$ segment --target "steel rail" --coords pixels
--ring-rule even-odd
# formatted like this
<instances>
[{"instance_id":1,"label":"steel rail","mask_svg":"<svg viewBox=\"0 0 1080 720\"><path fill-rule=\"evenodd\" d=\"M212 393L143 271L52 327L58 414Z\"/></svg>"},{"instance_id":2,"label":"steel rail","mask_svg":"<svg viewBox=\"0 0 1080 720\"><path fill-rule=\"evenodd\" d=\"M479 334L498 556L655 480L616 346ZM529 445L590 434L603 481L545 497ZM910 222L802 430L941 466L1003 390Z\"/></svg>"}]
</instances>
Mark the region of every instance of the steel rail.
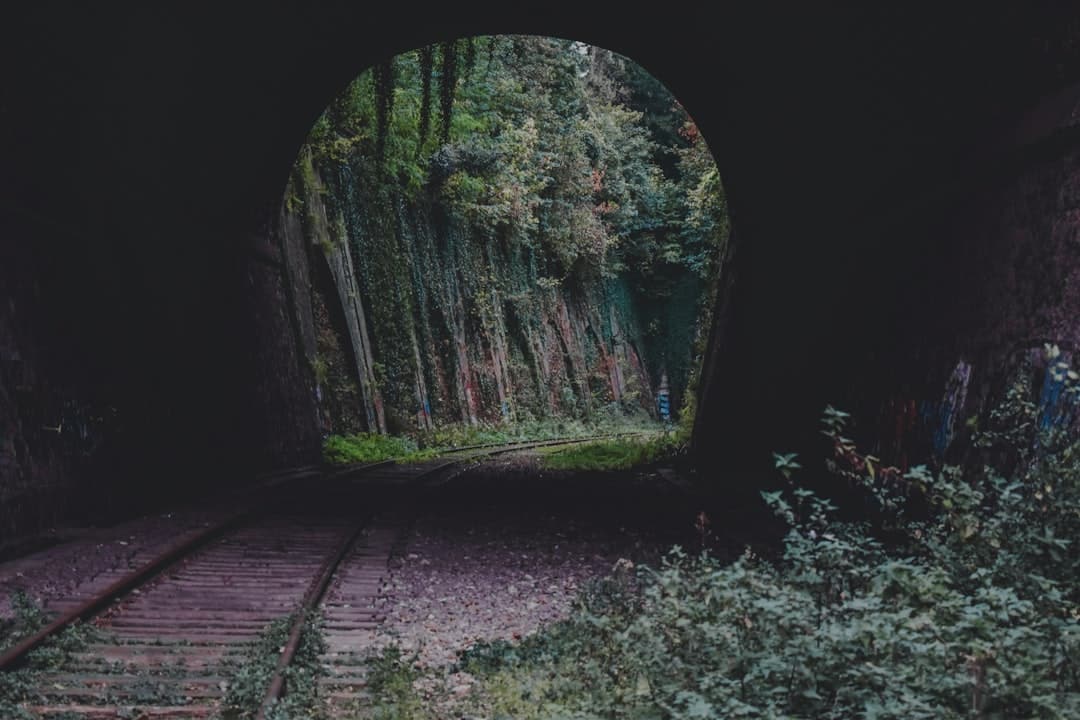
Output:
<instances>
[{"instance_id":1,"label":"steel rail","mask_svg":"<svg viewBox=\"0 0 1080 720\"><path fill-rule=\"evenodd\" d=\"M200 531L194 536L176 543L137 569L127 574L108 586L99 593L77 606L63 613L36 632L20 641L0 655L0 672L16 669L24 664L29 653L39 647L48 639L78 621L84 621L98 614L109 606L112 602L144 584L155 576L238 523L250 514L243 510Z\"/></svg>"}]
</instances>

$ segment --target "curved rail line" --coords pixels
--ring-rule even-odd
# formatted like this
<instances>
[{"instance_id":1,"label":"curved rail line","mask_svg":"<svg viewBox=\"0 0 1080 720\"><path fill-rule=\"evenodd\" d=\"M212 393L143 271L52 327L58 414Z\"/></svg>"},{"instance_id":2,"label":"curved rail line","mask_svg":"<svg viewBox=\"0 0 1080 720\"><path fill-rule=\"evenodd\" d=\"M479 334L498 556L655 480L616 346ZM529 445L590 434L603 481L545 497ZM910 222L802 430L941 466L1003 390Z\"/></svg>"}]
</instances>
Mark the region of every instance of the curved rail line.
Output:
<instances>
[{"instance_id":1,"label":"curved rail line","mask_svg":"<svg viewBox=\"0 0 1080 720\"><path fill-rule=\"evenodd\" d=\"M30 652L71 624L93 620L110 635L74 656L62 670L43 674L36 688L37 702L27 710L42 717L78 717L197 718L214 716L229 684L220 671L226 660L235 659L273 620L293 614L295 619L255 718L261 720L286 691L286 672L300 645L306 615L325 599L325 626L333 656L355 657L362 648L357 631L374 629L382 619L377 606L392 549L402 536L401 522L373 521L369 509L354 511L347 502L334 513L307 510L287 494L298 479L349 479L363 481L362 487L420 487L438 483L450 468L486 457L539 447L590 442L614 435L470 446L451 451L432 464L400 465L391 460L354 466L330 473L306 470L260 486L277 488L279 496L262 509L247 508L184 539L91 597L75 603L41 630L0 655L0 672L20 667ZM359 697L364 678L356 666L330 660L323 661L332 675L321 684L339 708Z\"/></svg>"}]
</instances>

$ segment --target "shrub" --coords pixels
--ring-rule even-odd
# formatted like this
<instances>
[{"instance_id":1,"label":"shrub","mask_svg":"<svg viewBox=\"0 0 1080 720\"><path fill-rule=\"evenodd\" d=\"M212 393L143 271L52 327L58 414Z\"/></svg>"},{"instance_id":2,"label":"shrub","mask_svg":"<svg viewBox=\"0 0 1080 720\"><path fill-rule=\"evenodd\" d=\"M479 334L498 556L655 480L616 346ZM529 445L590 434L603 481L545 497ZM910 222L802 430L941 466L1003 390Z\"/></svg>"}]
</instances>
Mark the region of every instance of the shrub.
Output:
<instances>
[{"instance_id":1,"label":"shrub","mask_svg":"<svg viewBox=\"0 0 1080 720\"><path fill-rule=\"evenodd\" d=\"M1080 530L1080 445L1064 431L1038 432L1022 393L1011 393L973 440L977 460L968 467L946 466L934 473L922 466L903 472L862 453L843 435L847 414L828 408L823 428L835 451L827 467L865 492L871 512L859 522L838 520L835 506L799 483L799 461L794 455L776 455L776 466L789 482L786 490L762 494L766 502L789 526L781 556L771 562L748 552L727 566L707 554L692 557L675 547L658 569L638 568L635 582L609 581L603 592L584 595L573 617L520 647L480 646L462 657L468 668L484 677L504 711L532 703L536 717L707 718L1080 718L1080 554L1071 547ZM908 509L917 498L920 512Z\"/></svg>"}]
</instances>

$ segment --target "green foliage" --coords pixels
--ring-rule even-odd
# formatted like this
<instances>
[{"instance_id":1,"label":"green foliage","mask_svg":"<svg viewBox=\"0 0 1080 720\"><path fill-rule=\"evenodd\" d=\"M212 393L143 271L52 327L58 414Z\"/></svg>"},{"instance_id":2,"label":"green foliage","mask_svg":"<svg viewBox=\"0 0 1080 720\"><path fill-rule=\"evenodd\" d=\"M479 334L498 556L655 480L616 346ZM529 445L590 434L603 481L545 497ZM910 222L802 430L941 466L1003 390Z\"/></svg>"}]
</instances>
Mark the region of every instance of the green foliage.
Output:
<instances>
[{"instance_id":1,"label":"green foliage","mask_svg":"<svg viewBox=\"0 0 1080 720\"><path fill-rule=\"evenodd\" d=\"M17 670L0 673L0 717L13 720L30 720L36 716L24 708L37 697L37 691L44 673L62 668L74 654L85 650L88 645L100 636L92 627L76 623L51 637L28 655L25 666ZM5 637L6 647L40 629L47 620L46 614L21 590L12 595L12 604L15 615L14 626L15 632Z\"/></svg>"},{"instance_id":2,"label":"green foliage","mask_svg":"<svg viewBox=\"0 0 1080 720\"><path fill-rule=\"evenodd\" d=\"M1064 433L1038 433L1021 393L1011 393L975 441L987 462L932 472L921 466L904 473L860 452L843 434L848 415L830 407L823 418L824 432L834 445L829 468L865 494L868 519L856 522L838 519L834 505L799 483L800 461L792 454L776 454L776 465L788 489L763 494L766 503L789 525L781 556L772 562L748 552L728 565L705 553L692 557L675 547L658 569L639 568L636 577L610 580L605 593L586 596L571 619L520 645L478 645L461 658L467 669L484 676L489 693L503 709L530 706L533 717L720 718L1075 718L1080 711L1080 556L1072 547L1080 532L1080 446Z\"/></svg>"},{"instance_id":3,"label":"green foliage","mask_svg":"<svg viewBox=\"0 0 1080 720\"><path fill-rule=\"evenodd\" d=\"M487 424L471 425L453 424L438 426L429 431L419 432L415 435L420 448L447 451L459 447L474 445L538 441L637 431L656 431L656 424L646 417L628 417L619 411L605 415L600 413L586 421L562 419L527 420L511 424Z\"/></svg>"},{"instance_id":4,"label":"green foliage","mask_svg":"<svg viewBox=\"0 0 1080 720\"><path fill-rule=\"evenodd\" d=\"M375 720L419 720L424 717L420 700L414 691L413 684L418 675L415 665L416 656L406 656L396 644L384 648L380 654L375 654L368 658L367 688L371 695L371 706L365 716Z\"/></svg>"},{"instance_id":5,"label":"green foliage","mask_svg":"<svg viewBox=\"0 0 1080 720\"><path fill-rule=\"evenodd\" d=\"M414 441L409 438L367 433L346 436L332 435L324 442L324 459L331 464L344 464L374 462L397 458L414 457L419 449Z\"/></svg>"},{"instance_id":6,"label":"green foliage","mask_svg":"<svg viewBox=\"0 0 1080 720\"><path fill-rule=\"evenodd\" d=\"M11 594L10 601L13 614L11 618L0 618L0 649L11 647L22 639L34 633L46 624L48 617L43 611L24 590L18 589Z\"/></svg>"},{"instance_id":7,"label":"green foliage","mask_svg":"<svg viewBox=\"0 0 1080 720\"><path fill-rule=\"evenodd\" d=\"M392 459L402 462L420 462L463 447L574 438L623 432L656 431L657 426L646 417L634 419L618 413L605 416L599 414L587 422L559 419L525 421L512 424L480 424L476 425L450 424L436 426L429 430L418 430L407 436L397 436L362 433L347 436L331 435L324 443L324 459L331 464L345 464L371 462ZM654 443L644 443L637 452L645 452L657 457L682 445L681 441L665 441L661 438Z\"/></svg>"},{"instance_id":8,"label":"green foliage","mask_svg":"<svg viewBox=\"0 0 1080 720\"><path fill-rule=\"evenodd\" d=\"M678 440L674 434L666 433L657 437L647 438L625 438L599 441L560 449L543 457L543 467L555 470L588 471L625 470L650 464L671 457L685 449L685 445Z\"/></svg>"},{"instance_id":9,"label":"green foliage","mask_svg":"<svg viewBox=\"0 0 1080 720\"><path fill-rule=\"evenodd\" d=\"M74 623L55 635L47 639L43 644L28 655L27 664L30 669L39 671L60 669L67 662L73 654L82 651L92 642L100 638L99 633L94 627L80 623Z\"/></svg>"},{"instance_id":10,"label":"green foliage","mask_svg":"<svg viewBox=\"0 0 1080 720\"><path fill-rule=\"evenodd\" d=\"M552 38L501 36L448 42L404 54L361 75L330 105L311 131L285 204L292 209L314 206L303 193L318 185L309 176L314 169L326 181L328 213L340 213L371 329L374 362L385 370L377 380L391 432L402 433L422 424L422 407L439 421L552 416L587 417L609 398L592 399L596 357L585 358L586 367L554 365L566 378L550 378L542 330L561 306L580 300L597 307L596 325L605 327L589 340L610 353L615 341L632 343L640 358L619 360L628 367L643 360L653 385L665 369L673 386L673 407L678 410L695 356L692 347L706 305L701 298L727 244L726 204L712 156L681 106L652 78L621 56L595 47ZM653 399L641 389L627 394L641 407L651 408ZM455 344L469 346L462 356L430 358ZM488 363L508 369L498 383L485 375ZM571 397L547 392L553 382L565 383ZM457 388L439 381L458 373Z\"/></svg>"},{"instance_id":11,"label":"green foliage","mask_svg":"<svg viewBox=\"0 0 1080 720\"><path fill-rule=\"evenodd\" d=\"M281 650L286 643L296 615L292 614L275 620L266 627L238 660L226 659L219 670L227 679L227 691L222 703L222 713L225 720L246 720L254 717L262 702L279 659ZM266 716L272 720L287 720L291 718L317 718L318 678L323 671L319 655L326 650L320 627L321 619L314 611L306 617L299 647L285 673L288 692L281 700L273 704Z\"/></svg>"}]
</instances>

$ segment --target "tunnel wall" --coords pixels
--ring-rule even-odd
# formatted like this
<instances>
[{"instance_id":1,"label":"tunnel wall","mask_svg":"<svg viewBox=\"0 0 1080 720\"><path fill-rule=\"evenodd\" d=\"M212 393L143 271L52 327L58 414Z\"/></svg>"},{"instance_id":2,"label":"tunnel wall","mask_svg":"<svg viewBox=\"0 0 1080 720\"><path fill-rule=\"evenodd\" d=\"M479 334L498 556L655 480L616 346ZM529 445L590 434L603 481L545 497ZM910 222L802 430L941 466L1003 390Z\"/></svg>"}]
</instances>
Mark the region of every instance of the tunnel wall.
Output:
<instances>
[{"instance_id":1,"label":"tunnel wall","mask_svg":"<svg viewBox=\"0 0 1080 720\"><path fill-rule=\"evenodd\" d=\"M50 371L41 355L46 339L40 331L39 274L30 243L0 245L0 410L0 541L15 536L35 533L52 526L66 512L71 486L72 461L67 450L82 429L75 425L76 416L84 408L63 390L64 380ZM14 235L24 239L37 230L32 225L10 216L3 216L0 229L6 237Z\"/></svg>"},{"instance_id":2,"label":"tunnel wall","mask_svg":"<svg viewBox=\"0 0 1080 720\"><path fill-rule=\"evenodd\" d=\"M299 230L282 215L258 234L251 237L250 251L244 260L246 314L250 319L247 329L251 383L245 387L248 393L250 451L255 472L267 472L283 468L320 463L322 438L319 420L319 401L311 360L315 346L315 324L312 311L307 244Z\"/></svg>"},{"instance_id":3,"label":"tunnel wall","mask_svg":"<svg viewBox=\"0 0 1080 720\"><path fill-rule=\"evenodd\" d=\"M741 470L767 466L770 451L809 447L823 404L863 405L868 418L908 381L921 397L939 401L959 358L971 352L971 383L982 384L997 356L983 342L1028 342L1053 325L1050 317L1003 333L1008 267L996 263L981 280L969 255L986 244L1067 247L1072 209L1053 206L1074 171L1056 162L1071 154L1055 131L1044 146L1047 159L1018 174L984 173L985 157L999 158L1016 148L1016 135L983 138L986 128L1015 121L1044 97L1080 80L1080 14L1074 4L1042 3L936 9L932 22L913 4L773 8L749 3L725 5L708 23L678 11L619 16L577 5L530 16L509 5L497 10L388 6L379 21L360 2L318 10L302 5L222 6L210 18L196 5L117 7L23 3L6 14L0 45L0 206L5 219L0 244L3 313L0 465L6 487L30 487L45 509L20 511L19 533L46 524L82 503L66 489L85 487L90 498L193 493L249 479L257 468L311 458L318 433L313 395L289 316L267 310L287 294L281 271L251 256L264 241L296 153L321 110L357 73L382 59L441 39L479 33L532 32L579 39L632 57L672 91L694 118L717 156L738 238L729 301L720 312L694 438L703 472L718 488L739 488ZM66 399L93 418L115 409L113 420L89 433L91 453L53 448L51 405ZM1007 189L1026 183L1057 218L1058 230L1032 215L1008 235L997 203L1022 205ZM984 296L997 302L978 332L962 332ZM1049 108L1029 128L1056 126ZM20 392L43 423L22 414ZM19 378L33 377L31 398ZM1035 252L1031 273L1047 258Z\"/></svg>"},{"instance_id":4,"label":"tunnel wall","mask_svg":"<svg viewBox=\"0 0 1080 720\"><path fill-rule=\"evenodd\" d=\"M1080 343L1080 145L1077 131L1080 115L1080 87L1070 87L1050 97L1025 114L966 187L954 187L935 200L922 231L926 241L925 273L909 284L901 302L906 307L927 307L927 312L910 319L906 328L907 344L917 352L895 350L912 369L923 368L923 381L909 370L898 387L893 405L906 401L900 394L920 388L919 414L926 418L930 451L948 459L957 440L967 434L966 421L983 416L1000 399L1008 384L1021 375L1031 384L1029 399L1037 404L1040 422L1072 422L1071 413L1047 372L1046 344L1060 347L1062 360L1075 364ZM882 407L880 434L900 448L911 431L901 431L896 408Z\"/></svg>"},{"instance_id":5,"label":"tunnel wall","mask_svg":"<svg viewBox=\"0 0 1080 720\"><path fill-rule=\"evenodd\" d=\"M1047 345L1058 346L1063 361L1077 364L1080 341L1080 86L1071 86L1044 98L1009 123L986 131L967 163L950 173L926 176L895 205L875 208L834 234L834 272L821 274L817 287L789 275L790 298L814 296L801 306L782 304L775 312L800 318L808 335L768 333L768 320L747 328L742 307L759 266L744 256L760 249L743 247L728 268L735 283L720 300L705 365L695 442L701 468L719 488L730 487L732 477L749 493L780 480L769 468L772 452L799 451L811 468L819 469L828 448L811 434L827 404L852 413L848 430L864 450L904 468L917 463L937 464L962 460L969 436L1018 378L1028 383L1027 394L1044 426L1075 423L1077 413L1048 372ZM785 403L798 423L775 417L770 408ZM779 379L784 373L803 377L799 390ZM762 350L747 356L739 344L754 343ZM716 438L737 438L718 454Z\"/></svg>"}]
</instances>

